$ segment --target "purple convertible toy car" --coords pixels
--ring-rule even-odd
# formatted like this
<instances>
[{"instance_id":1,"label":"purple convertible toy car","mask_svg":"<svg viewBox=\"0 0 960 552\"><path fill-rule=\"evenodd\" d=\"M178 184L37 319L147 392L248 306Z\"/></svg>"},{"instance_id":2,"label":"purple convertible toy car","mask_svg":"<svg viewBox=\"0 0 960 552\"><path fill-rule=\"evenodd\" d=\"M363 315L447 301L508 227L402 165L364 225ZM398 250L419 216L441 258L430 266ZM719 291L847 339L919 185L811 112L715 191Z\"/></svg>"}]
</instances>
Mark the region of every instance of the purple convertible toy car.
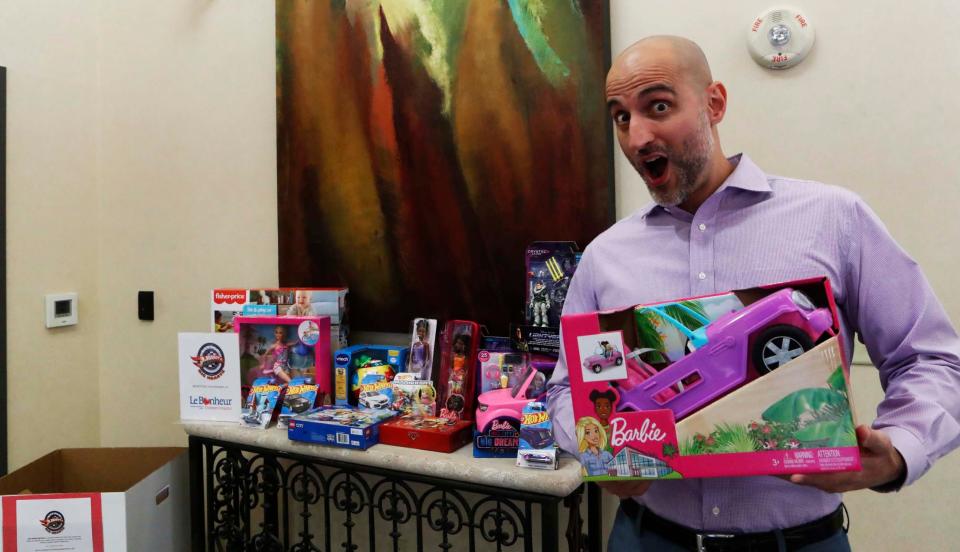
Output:
<instances>
[{"instance_id":1,"label":"purple convertible toy car","mask_svg":"<svg viewBox=\"0 0 960 552\"><path fill-rule=\"evenodd\" d=\"M678 420L741 385L748 379L748 367L752 364L758 374L768 373L811 349L817 340L833 327L833 318L830 309L816 307L808 297L798 290L783 288L741 309L724 315L711 322L691 310L684 310L705 325L697 330L691 330L656 306L641 308L653 310L687 336L690 353L629 389L621 388L619 410L642 410L671 409ZM632 358L628 362L641 362Z\"/></svg>"}]
</instances>

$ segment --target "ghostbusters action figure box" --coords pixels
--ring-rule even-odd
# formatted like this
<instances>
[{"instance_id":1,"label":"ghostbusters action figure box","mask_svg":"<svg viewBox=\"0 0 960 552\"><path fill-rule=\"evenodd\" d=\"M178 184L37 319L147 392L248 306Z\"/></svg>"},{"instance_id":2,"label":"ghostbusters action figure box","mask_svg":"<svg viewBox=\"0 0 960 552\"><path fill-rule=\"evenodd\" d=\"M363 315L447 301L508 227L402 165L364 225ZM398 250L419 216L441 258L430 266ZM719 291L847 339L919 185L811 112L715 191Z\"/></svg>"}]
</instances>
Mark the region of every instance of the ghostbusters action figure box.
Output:
<instances>
[{"instance_id":1,"label":"ghostbusters action figure box","mask_svg":"<svg viewBox=\"0 0 960 552\"><path fill-rule=\"evenodd\" d=\"M861 469L849 389L849 374L838 333L840 328L828 279L814 278L700 297L599 312L563 316L562 329L576 424L577 453L586 480L663 479L852 471Z\"/></svg>"}]
</instances>

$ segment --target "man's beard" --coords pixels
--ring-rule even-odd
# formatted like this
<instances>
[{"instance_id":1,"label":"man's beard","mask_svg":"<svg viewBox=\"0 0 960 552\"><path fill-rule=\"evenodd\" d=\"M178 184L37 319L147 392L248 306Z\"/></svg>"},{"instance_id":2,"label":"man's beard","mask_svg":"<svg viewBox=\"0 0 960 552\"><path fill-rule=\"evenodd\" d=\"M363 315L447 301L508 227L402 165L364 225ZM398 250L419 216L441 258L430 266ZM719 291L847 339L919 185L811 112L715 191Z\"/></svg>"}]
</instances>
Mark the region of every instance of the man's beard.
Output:
<instances>
[{"instance_id":1,"label":"man's beard","mask_svg":"<svg viewBox=\"0 0 960 552\"><path fill-rule=\"evenodd\" d=\"M706 112L701 112L701 128L698 133L687 138L684 142L680 152L666 150L677 185L674 189L655 189L648 186L649 191L654 201L658 204L666 207L680 205L695 191L704 184L703 173L710 157L713 144L713 138Z\"/></svg>"}]
</instances>

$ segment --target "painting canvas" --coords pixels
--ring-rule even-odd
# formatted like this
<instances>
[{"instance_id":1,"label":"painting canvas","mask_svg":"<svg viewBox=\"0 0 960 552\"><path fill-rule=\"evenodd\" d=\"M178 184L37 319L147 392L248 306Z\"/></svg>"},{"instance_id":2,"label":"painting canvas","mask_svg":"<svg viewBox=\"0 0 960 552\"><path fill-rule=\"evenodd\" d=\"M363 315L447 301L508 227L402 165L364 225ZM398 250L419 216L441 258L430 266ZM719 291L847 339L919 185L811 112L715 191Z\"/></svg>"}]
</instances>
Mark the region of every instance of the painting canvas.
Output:
<instances>
[{"instance_id":1,"label":"painting canvas","mask_svg":"<svg viewBox=\"0 0 960 552\"><path fill-rule=\"evenodd\" d=\"M583 246L613 221L612 140L602 88L609 61L608 2L587 0L277 0L277 74L279 266L281 286L348 285L353 329L402 332L414 317L474 319L498 334L523 318L525 247L535 240L573 240Z\"/></svg>"}]
</instances>

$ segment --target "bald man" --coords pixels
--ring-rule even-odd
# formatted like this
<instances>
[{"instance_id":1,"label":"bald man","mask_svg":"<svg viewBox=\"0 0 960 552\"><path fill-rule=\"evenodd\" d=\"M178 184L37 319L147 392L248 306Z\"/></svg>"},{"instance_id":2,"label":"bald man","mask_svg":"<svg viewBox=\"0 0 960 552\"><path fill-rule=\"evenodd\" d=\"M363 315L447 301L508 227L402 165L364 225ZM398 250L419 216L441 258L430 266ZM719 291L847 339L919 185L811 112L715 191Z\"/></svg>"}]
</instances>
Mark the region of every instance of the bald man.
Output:
<instances>
[{"instance_id":1,"label":"bald man","mask_svg":"<svg viewBox=\"0 0 960 552\"><path fill-rule=\"evenodd\" d=\"M877 366L886 396L871 427L856 428L864 470L852 473L643 482L601 483L601 487L623 499L609 541L609 550L849 550L838 493L868 488L890 492L916 480L940 457L960 443L960 339L917 264L896 244L873 212L852 192L824 184L767 175L744 154L728 157L722 152L718 129L727 109L727 89L713 79L705 55L695 43L680 37L658 36L638 41L615 58L606 81L606 99L621 150L646 184L654 202L615 224L589 244L568 290L564 315L722 292L821 275L829 276L839 312L844 350L852 357L854 335L859 335ZM577 451L566 367L562 354L548 391L548 404L562 448Z\"/></svg>"}]
</instances>

